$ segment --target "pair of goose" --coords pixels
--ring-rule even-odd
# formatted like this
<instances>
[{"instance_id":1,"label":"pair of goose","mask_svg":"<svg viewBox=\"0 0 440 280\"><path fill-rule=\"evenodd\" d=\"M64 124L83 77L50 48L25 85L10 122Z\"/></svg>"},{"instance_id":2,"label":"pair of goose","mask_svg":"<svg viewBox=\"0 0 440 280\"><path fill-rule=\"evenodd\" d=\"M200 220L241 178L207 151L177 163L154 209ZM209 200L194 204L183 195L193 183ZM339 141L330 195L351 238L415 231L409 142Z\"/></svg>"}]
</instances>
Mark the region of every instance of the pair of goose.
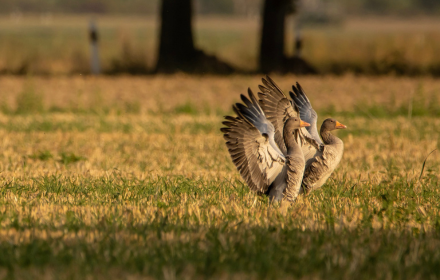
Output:
<instances>
[{"instance_id":1,"label":"pair of goose","mask_svg":"<svg viewBox=\"0 0 440 280\"><path fill-rule=\"evenodd\" d=\"M301 86L297 83L290 95L292 100L288 99L282 91L268 75L259 87L258 101L250 89L248 91L249 98L243 95L240 96L244 104L238 103L232 106L238 117L226 116L223 123L226 127L221 129L229 152L233 162L251 190L268 195L272 201L280 201L284 199L291 202L295 201L299 194L320 188L326 181L340 162L344 149L342 140L330 133L333 129L346 129L346 126L331 118L325 119L318 134L317 128L317 115Z\"/></svg>"}]
</instances>

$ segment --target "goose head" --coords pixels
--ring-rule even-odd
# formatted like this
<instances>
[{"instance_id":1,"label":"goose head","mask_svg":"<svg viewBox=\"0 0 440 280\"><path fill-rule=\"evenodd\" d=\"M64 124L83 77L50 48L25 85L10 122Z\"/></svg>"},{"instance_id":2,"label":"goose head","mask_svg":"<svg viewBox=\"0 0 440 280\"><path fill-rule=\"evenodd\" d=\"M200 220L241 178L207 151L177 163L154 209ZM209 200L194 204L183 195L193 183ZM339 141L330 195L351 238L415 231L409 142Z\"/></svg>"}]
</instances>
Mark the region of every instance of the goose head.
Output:
<instances>
[{"instance_id":1,"label":"goose head","mask_svg":"<svg viewBox=\"0 0 440 280\"><path fill-rule=\"evenodd\" d=\"M332 130L341 129L346 129L347 127L341 123L337 121L338 120L331 118L325 119L321 127L321 132L334 131Z\"/></svg>"},{"instance_id":2,"label":"goose head","mask_svg":"<svg viewBox=\"0 0 440 280\"><path fill-rule=\"evenodd\" d=\"M303 121L298 117L291 117L286 121L284 130L288 132L288 134L293 134L296 129L298 129L302 127L306 127L310 126L310 124L304 121Z\"/></svg>"}]
</instances>

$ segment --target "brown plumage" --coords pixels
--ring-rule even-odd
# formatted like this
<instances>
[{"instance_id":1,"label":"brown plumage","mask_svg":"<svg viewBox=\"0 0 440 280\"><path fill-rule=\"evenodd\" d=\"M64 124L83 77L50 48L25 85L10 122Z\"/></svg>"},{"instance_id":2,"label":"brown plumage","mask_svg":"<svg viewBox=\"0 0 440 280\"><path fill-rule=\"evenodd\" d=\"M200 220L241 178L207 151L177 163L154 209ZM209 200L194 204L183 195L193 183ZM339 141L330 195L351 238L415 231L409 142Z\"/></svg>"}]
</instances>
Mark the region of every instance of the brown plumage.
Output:
<instances>
[{"instance_id":1,"label":"brown plumage","mask_svg":"<svg viewBox=\"0 0 440 280\"><path fill-rule=\"evenodd\" d=\"M299 193L304 170L305 163L301 148L294 134L302 126L309 125L297 117L287 118L283 124L283 151L281 151L279 146L275 141L275 130L273 125L266 117L253 93L249 89L249 99L241 94L241 98L244 104L238 103L233 107L238 116L236 117L226 116L226 121L222 122L227 127L220 129L224 134L224 138L233 162L240 174L249 186L251 190L269 195L272 200L278 201L284 198L290 201L294 201Z\"/></svg>"},{"instance_id":2,"label":"brown plumage","mask_svg":"<svg viewBox=\"0 0 440 280\"><path fill-rule=\"evenodd\" d=\"M279 144L280 139L279 135L282 135L283 128L280 124L287 118L298 116L298 112L301 119L309 123L310 127L301 128L299 135L301 148L306 162L303 183L303 188L301 192L315 189L322 186L340 162L343 154L343 141L330 133L332 129L347 128L333 119L328 119L323 122L320 134L323 140L321 140L317 131L317 115L300 85L297 82L297 87L293 86L293 92L290 92L293 101L289 100L271 78L267 76L260 87L261 93L259 93L260 101L261 106L267 117L274 125L275 131L275 141Z\"/></svg>"},{"instance_id":3,"label":"brown plumage","mask_svg":"<svg viewBox=\"0 0 440 280\"><path fill-rule=\"evenodd\" d=\"M346 126L341 124L334 119L330 118L324 121L321 127L320 134L323 140L324 144L322 152L318 153L309 161L304 174L303 185L304 191L310 191L321 187L330 176L339 163L342 158L344 147L342 140L330 133L333 130L346 128Z\"/></svg>"}]
</instances>

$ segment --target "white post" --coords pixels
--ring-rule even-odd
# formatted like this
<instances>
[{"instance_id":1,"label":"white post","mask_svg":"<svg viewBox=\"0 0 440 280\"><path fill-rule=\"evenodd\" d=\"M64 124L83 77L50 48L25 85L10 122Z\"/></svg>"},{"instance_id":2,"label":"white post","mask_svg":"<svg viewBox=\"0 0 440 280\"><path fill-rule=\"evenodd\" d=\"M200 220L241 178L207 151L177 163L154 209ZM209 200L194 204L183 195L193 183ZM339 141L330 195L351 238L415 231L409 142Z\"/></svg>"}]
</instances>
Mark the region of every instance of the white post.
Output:
<instances>
[{"instance_id":1,"label":"white post","mask_svg":"<svg viewBox=\"0 0 440 280\"><path fill-rule=\"evenodd\" d=\"M91 73L94 75L98 75L101 73L99 57L98 48L98 34L96 25L94 20L93 19L90 21L89 28L89 33L90 45L91 55L90 59L91 65Z\"/></svg>"}]
</instances>

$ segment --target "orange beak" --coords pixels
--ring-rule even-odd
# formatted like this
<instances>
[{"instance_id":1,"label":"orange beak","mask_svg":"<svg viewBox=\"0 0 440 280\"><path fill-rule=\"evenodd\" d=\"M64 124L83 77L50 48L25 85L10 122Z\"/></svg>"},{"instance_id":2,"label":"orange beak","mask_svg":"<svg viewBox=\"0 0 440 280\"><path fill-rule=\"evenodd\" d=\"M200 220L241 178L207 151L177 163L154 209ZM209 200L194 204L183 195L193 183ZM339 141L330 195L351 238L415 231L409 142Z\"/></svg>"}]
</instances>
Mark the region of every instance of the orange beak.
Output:
<instances>
[{"instance_id":1,"label":"orange beak","mask_svg":"<svg viewBox=\"0 0 440 280\"><path fill-rule=\"evenodd\" d=\"M345 129L348 127L342 124L337 121L336 122L336 128L339 129Z\"/></svg>"},{"instance_id":2,"label":"orange beak","mask_svg":"<svg viewBox=\"0 0 440 280\"><path fill-rule=\"evenodd\" d=\"M310 124L301 120L300 121L300 127L306 127L310 126Z\"/></svg>"}]
</instances>

